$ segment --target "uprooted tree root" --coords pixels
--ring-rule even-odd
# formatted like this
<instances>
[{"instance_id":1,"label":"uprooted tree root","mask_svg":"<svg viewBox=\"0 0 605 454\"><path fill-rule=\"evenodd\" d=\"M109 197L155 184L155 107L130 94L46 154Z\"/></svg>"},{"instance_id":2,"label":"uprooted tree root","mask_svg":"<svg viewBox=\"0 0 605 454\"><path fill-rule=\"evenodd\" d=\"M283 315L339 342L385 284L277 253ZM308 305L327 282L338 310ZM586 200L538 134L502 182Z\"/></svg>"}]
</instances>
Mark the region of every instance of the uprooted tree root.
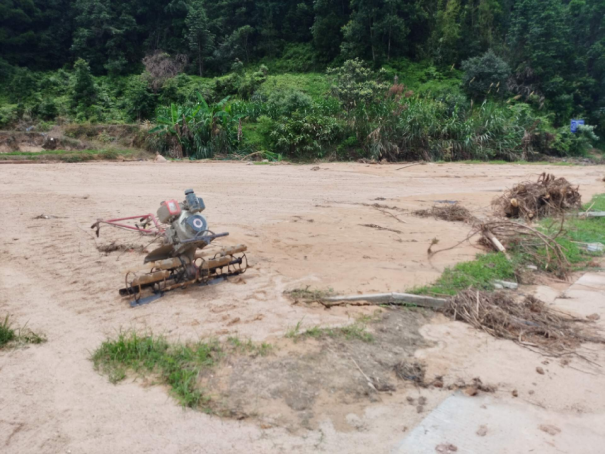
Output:
<instances>
[{"instance_id":1,"label":"uprooted tree root","mask_svg":"<svg viewBox=\"0 0 605 454\"><path fill-rule=\"evenodd\" d=\"M530 220L553 216L560 216L567 211L581 208L581 196L577 187L572 186L565 178L556 178L553 174L542 173L536 182L523 182L517 185L492 201L492 207L497 215L513 218L521 218Z\"/></svg>"},{"instance_id":2,"label":"uprooted tree root","mask_svg":"<svg viewBox=\"0 0 605 454\"><path fill-rule=\"evenodd\" d=\"M545 303L532 296L528 296L518 304L509 293L501 292L491 293L469 289L449 299L442 311L456 320L463 321L497 338L507 339L543 354L555 356L571 353L583 342L605 343L605 338L591 325L591 321L566 314L547 307Z\"/></svg>"},{"instance_id":3,"label":"uprooted tree root","mask_svg":"<svg viewBox=\"0 0 605 454\"><path fill-rule=\"evenodd\" d=\"M477 220L468 209L456 203L444 206L440 206L436 205L429 209L425 210L416 210L413 214L423 217L432 217L451 222L462 222L473 223Z\"/></svg>"},{"instance_id":4,"label":"uprooted tree root","mask_svg":"<svg viewBox=\"0 0 605 454\"><path fill-rule=\"evenodd\" d=\"M554 235L550 236L530 226L518 222L503 220L494 220L474 224L470 233L461 241L453 246L444 249L434 250L429 249L429 256L453 249L477 235L481 235L479 243L498 252L506 252L506 248L521 250L526 257L531 257L531 261L542 269L551 272L561 278L567 278L571 271L571 266L561 246L556 239L563 230L562 226Z\"/></svg>"},{"instance_id":5,"label":"uprooted tree root","mask_svg":"<svg viewBox=\"0 0 605 454\"><path fill-rule=\"evenodd\" d=\"M531 262L540 265L542 269L553 273L561 278L567 278L571 272L571 266L561 246L556 239L563 230L562 228L556 233L550 236L532 227L512 221L497 220L483 223L479 227L477 233L483 234L480 243L498 250L493 241L494 236L507 248L521 250L525 256L531 256Z\"/></svg>"}]
</instances>

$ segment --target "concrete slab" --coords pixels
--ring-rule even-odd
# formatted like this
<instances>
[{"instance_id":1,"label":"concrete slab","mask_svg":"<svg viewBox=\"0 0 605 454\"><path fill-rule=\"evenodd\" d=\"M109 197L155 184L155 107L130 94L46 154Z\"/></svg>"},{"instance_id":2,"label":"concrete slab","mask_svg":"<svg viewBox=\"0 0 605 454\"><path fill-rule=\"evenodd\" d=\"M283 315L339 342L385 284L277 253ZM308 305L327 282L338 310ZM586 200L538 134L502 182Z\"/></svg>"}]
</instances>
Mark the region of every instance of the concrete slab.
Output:
<instances>
[{"instance_id":1,"label":"concrete slab","mask_svg":"<svg viewBox=\"0 0 605 454\"><path fill-rule=\"evenodd\" d=\"M459 392L447 398L394 447L394 454L459 454L515 454L524 453L547 454L553 453L586 454L601 454L605 452L605 405L602 397L605 384L605 377L601 369L605 355L604 346L597 344L586 344L578 351L593 363L571 356L565 362L541 356L508 342L487 337L473 345L467 340L462 341L466 327L453 324L426 327L431 338L441 343L426 353L435 356L441 349L444 363L455 361L460 364L459 374L469 377L479 376L487 383L499 382L496 395L483 394L471 398ZM561 295L546 287L537 287L536 292L549 304L558 309L580 316L599 314L598 326L605 328L605 273L588 273L580 278ZM470 356L461 351L463 345L474 347ZM543 372L538 374L535 368L539 365Z\"/></svg>"},{"instance_id":2,"label":"concrete slab","mask_svg":"<svg viewBox=\"0 0 605 454\"><path fill-rule=\"evenodd\" d=\"M491 396L468 397L460 393L448 398L407 435L395 449L393 453L400 454L458 453L465 454L515 454L526 453L547 454L552 453L603 454L605 445L605 413L583 415L570 413L564 414L545 410L522 401L507 402Z\"/></svg>"}]
</instances>

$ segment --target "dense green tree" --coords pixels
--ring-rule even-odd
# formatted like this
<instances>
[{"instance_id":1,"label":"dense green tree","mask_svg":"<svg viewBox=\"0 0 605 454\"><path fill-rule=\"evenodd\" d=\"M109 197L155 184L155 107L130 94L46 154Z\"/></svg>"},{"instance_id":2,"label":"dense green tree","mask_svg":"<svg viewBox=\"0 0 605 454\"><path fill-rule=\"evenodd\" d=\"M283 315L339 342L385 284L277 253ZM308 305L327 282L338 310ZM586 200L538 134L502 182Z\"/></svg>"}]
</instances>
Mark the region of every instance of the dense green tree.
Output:
<instances>
[{"instance_id":1,"label":"dense green tree","mask_svg":"<svg viewBox=\"0 0 605 454\"><path fill-rule=\"evenodd\" d=\"M350 12L350 5L349 1L343 0L315 0L314 5L315 17L313 25L311 29L313 37L313 44L322 61L329 62L335 59L339 54L343 38L342 29L347 22Z\"/></svg>"},{"instance_id":2,"label":"dense green tree","mask_svg":"<svg viewBox=\"0 0 605 454\"><path fill-rule=\"evenodd\" d=\"M207 57L211 52L214 46L214 37L209 29L208 19L203 4L203 0L192 0L189 9L185 23L187 27L187 38L189 43L189 47L193 54L197 62L198 71L200 76L203 76L204 70L204 63Z\"/></svg>"},{"instance_id":3,"label":"dense green tree","mask_svg":"<svg viewBox=\"0 0 605 454\"><path fill-rule=\"evenodd\" d=\"M474 96L485 91L479 80L491 83L494 76L502 84L505 65L510 66L512 75L507 86L533 105L556 113L556 121L562 125L571 115L580 116L605 127L605 13L605 0L0 0L0 84L7 99L41 112L48 118L55 110L50 104L42 106L39 93L32 97L31 92L46 87L37 71L71 67L78 58L88 61L93 75L112 75L141 74L145 62L156 55L166 55L165 61L179 62L179 71L218 75L230 72L234 61L246 66L265 63L277 71L307 71L356 57L373 64L374 69L388 63L391 68L405 68L401 58L426 60L433 69L428 75L438 77L444 67L459 67L464 61L467 76L471 74L468 65L472 63L477 91L467 86ZM261 77L239 75L218 84L226 86L219 91L239 93L250 96ZM159 81L157 77L152 90L161 98ZM141 87L132 85L131 92L145 95ZM503 61L493 59L488 49L493 49ZM19 85L19 78L24 82L16 95L11 87ZM112 78L112 83L122 91L123 85ZM106 88L100 87L99 98L106 96Z\"/></svg>"},{"instance_id":4,"label":"dense green tree","mask_svg":"<svg viewBox=\"0 0 605 454\"><path fill-rule=\"evenodd\" d=\"M502 97L508 93L507 85L507 81L511 74L510 66L504 60L498 57L491 49L480 57L474 57L467 60L462 63L462 69L464 70L463 83L464 89L473 96L485 96L489 95Z\"/></svg>"},{"instance_id":5,"label":"dense green tree","mask_svg":"<svg viewBox=\"0 0 605 454\"><path fill-rule=\"evenodd\" d=\"M347 57L358 57L371 60L376 63L389 59L393 56L402 56L407 49L407 37L410 31L411 18L415 16L417 3L406 0L351 0L351 7L352 11L349 22L343 27L344 39L342 46L343 54Z\"/></svg>"},{"instance_id":6,"label":"dense green tree","mask_svg":"<svg viewBox=\"0 0 605 454\"><path fill-rule=\"evenodd\" d=\"M95 102L98 92L98 90L92 77L90 68L87 62L82 59L78 59L74 65L74 76L73 87L71 93L71 105L74 110L79 109L85 109L91 106Z\"/></svg>"},{"instance_id":7,"label":"dense green tree","mask_svg":"<svg viewBox=\"0 0 605 454\"><path fill-rule=\"evenodd\" d=\"M128 63L135 61L141 54L141 50L137 49L136 22L130 11L131 3L112 0L76 0L75 7L78 14L76 18L77 29L74 34L72 49L75 56L87 60L96 74L106 71L115 74L125 73L128 69Z\"/></svg>"},{"instance_id":8,"label":"dense green tree","mask_svg":"<svg viewBox=\"0 0 605 454\"><path fill-rule=\"evenodd\" d=\"M460 19L461 7L461 0L440 0L437 14L429 45L431 50L430 53L436 61L438 63L447 65L454 64L458 61L459 51L459 43L461 36L461 23Z\"/></svg>"}]
</instances>

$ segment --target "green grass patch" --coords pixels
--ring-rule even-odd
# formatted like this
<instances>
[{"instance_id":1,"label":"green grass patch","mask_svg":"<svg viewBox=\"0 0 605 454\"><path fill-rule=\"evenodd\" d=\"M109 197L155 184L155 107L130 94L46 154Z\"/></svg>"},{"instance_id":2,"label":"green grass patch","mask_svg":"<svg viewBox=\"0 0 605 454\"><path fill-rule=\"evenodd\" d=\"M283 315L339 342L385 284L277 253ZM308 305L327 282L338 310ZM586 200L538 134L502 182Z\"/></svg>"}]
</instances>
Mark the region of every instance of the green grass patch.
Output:
<instances>
[{"instance_id":1,"label":"green grass patch","mask_svg":"<svg viewBox=\"0 0 605 454\"><path fill-rule=\"evenodd\" d=\"M40 344L46 342L46 337L42 334L36 333L25 326L18 328L14 328L14 326L10 319L9 315L6 315L4 319L0 323L0 348L2 348L10 345L29 344Z\"/></svg>"},{"instance_id":2,"label":"green grass patch","mask_svg":"<svg viewBox=\"0 0 605 454\"><path fill-rule=\"evenodd\" d=\"M201 371L216 366L226 355L245 354L265 356L271 351L272 346L266 343L256 344L251 341L243 341L236 337L229 337L225 343L213 340L184 343L171 343L164 337L151 334L140 334L134 331L120 333L116 339L108 339L92 354L91 359L96 370L106 375L113 384L125 379L130 372L141 376L150 375L156 378L159 383L170 386L172 395L185 407L198 408L209 412L210 397L205 395L199 385L198 380Z\"/></svg>"},{"instance_id":3,"label":"green grass patch","mask_svg":"<svg viewBox=\"0 0 605 454\"><path fill-rule=\"evenodd\" d=\"M138 156L141 152L139 150L127 149L91 149L87 150L46 150L39 152L26 152L18 151L0 154L0 160L7 160L22 159L35 161L42 160L49 160L67 162L84 162L94 160L116 160L121 156L125 158Z\"/></svg>"},{"instance_id":4,"label":"green grass patch","mask_svg":"<svg viewBox=\"0 0 605 454\"><path fill-rule=\"evenodd\" d=\"M604 255L598 252L590 252L586 250L586 244L593 243L598 243L605 244L605 218L594 218L568 217L565 222L563 233L556 240L562 247L564 254L572 265L577 265L575 269L582 269L585 262L594 258ZM599 211L605 211L605 194L601 194L593 197L591 201L582 206L584 210ZM552 219L546 219L540 222L541 228L547 232L553 234L557 233L560 228L560 223Z\"/></svg>"},{"instance_id":5,"label":"green grass patch","mask_svg":"<svg viewBox=\"0 0 605 454\"><path fill-rule=\"evenodd\" d=\"M515 278L515 271L516 267L515 263L511 263L503 254L495 253L489 253L487 254L480 254L472 261L459 263L452 267L447 268L434 284L414 289L410 293L447 296L454 295L460 291L472 287L479 289L489 290L493 289L493 280L510 280Z\"/></svg>"}]
</instances>

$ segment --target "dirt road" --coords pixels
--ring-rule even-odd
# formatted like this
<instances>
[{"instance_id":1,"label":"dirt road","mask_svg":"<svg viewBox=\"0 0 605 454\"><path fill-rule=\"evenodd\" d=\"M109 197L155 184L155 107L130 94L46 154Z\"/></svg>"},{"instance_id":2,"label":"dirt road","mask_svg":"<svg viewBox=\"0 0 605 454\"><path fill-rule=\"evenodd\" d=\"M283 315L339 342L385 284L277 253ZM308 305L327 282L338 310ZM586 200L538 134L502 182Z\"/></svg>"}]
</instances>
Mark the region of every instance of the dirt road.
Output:
<instances>
[{"instance_id":1,"label":"dirt road","mask_svg":"<svg viewBox=\"0 0 605 454\"><path fill-rule=\"evenodd\" d=\"M399 170L393 165L323 164L319 166L253 165L214 162L193 164L113 163L28 165L0 165L0 197L3 215L0 231L0 317L9 312L15 320L47 335L47 344L0 353L0 451L9 453L104 452L220 453L235 452L389 452L405 431L423 419L415 410L402 410L405 394L364 407L359 414L343 412L352 433L318 414L319 428L296 434L278 426L266 430L254 423L225 420L180 408L163 388L130 382L114 386L94 370L88 356L106 338L125 328L147 329L181 340L233 335L258 340L278 338L301 320L305 326L345 324L368 309L335 308L329 311L293 305L283 295L284 290L309 285L344 293L401 291L433 281L447 266L471 258L481 250L469 243L428 260L426 250L435 237L444 248L460 242L470 230L467 225L413 217L410 210L429 207L438 201L458 200L479 217L488 216L490 199L507 187L547 170L580 185L585 200L603 189L604 167L547 167L508 165L431 164ZM233 282L177 293L142 308L132 309L116 295L126 270L141 265L142 255L136 252L99 253L98 247L111 242L147 244L138 237L106 229L97 240L89 227L98 218L154 212L162 199L181 199L186 188L193 188L204 200L211 230L231 233L221 244L247 243L252 270ZM471 348L495 344L509 356L511 347L485 338L459 324L438 320L420 331L438 346L416 354L429 357L436 351L435 373L446 369L437 334L453 331L457 343L474 338ZM602 410L603 399L586 404L586 408ZM446 396L429 396L429 409ZM460 354L460 362L472 361L474 374L478 362ZM389 211L397 217L386 214L380 206L397 207ZM537 358L524 358L530 365Z\"/></svg>"}]
</instances>

